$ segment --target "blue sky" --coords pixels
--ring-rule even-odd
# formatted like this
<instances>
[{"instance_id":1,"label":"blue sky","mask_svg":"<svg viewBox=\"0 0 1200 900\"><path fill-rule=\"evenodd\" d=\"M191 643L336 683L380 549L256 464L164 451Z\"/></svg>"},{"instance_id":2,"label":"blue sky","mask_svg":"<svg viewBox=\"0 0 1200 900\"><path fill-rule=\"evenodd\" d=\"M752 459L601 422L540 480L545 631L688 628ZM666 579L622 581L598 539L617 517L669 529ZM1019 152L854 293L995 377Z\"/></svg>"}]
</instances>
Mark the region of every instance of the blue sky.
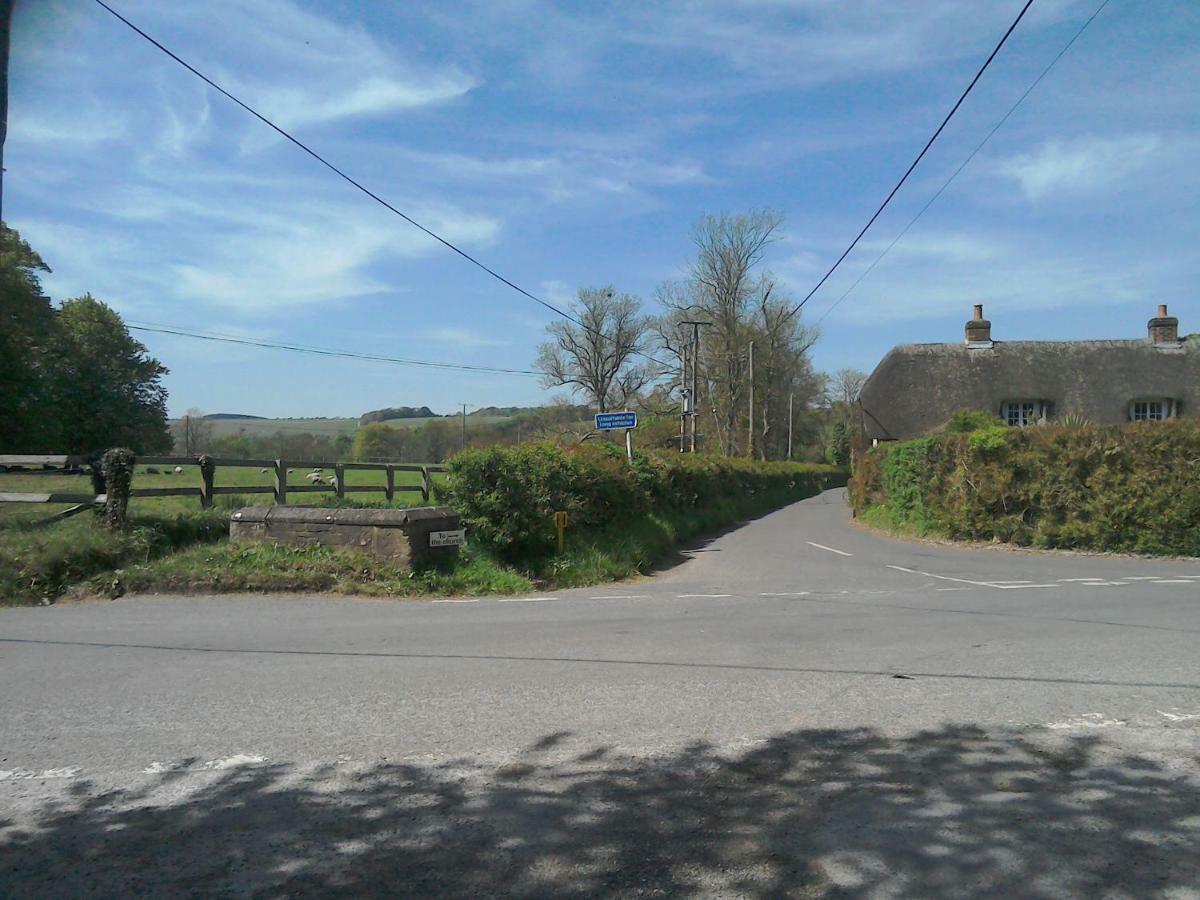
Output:
<instances>
[{"instance_id":1,"label":"blue sky","mask_svg":"<svg viewBox=\"0 0 1200 900\"><path fill-rule=\"evenodd\" d=\"M477 3L111 0L118 10L392 202L539 296L564 305L579 286L609 284L651 300L656 284L681 275L690 259L689 228L702 213L770 206L786 215L785 231L765 264L802 297L881 201L1019 9L1017 0L738 0L609 4L492 0ZM90 0L20 0L14 22L4 213L55 269L45 285L57 300L89 290L131 319L272 340L475 364L528 368L552 314L487 277L344 184L144 42ZM1200 331L1197 195L1200 181L1200 7L1190 0L1112 0L1071 51L889 256L822 322L816 367L870 369L895 342L959 340L972 303L984 302L997 339L1141 337L1157 303L1168 303L1185 331ZM383 405L531 405L552 396L532 378L427 371L142 334L141 338L169 368L170 407L281 416L355 415ZM804 310L815 322L905 225L1101 2L1039 0L936 146L857 250Z\"/></svg>"}]
</instances>

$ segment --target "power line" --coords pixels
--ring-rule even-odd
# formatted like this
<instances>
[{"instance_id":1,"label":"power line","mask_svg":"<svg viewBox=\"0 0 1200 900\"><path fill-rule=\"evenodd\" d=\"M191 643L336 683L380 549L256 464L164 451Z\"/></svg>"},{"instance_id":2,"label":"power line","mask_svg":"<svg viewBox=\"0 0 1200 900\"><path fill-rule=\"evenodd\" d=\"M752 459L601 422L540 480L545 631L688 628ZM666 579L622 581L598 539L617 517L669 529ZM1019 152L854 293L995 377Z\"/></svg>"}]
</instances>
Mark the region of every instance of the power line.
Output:
<instances>
[{"instance_id":1,"label":"power line","mask_svg":"<svg viewBox=\"0 0 1200 900\"><path fill-rule=\"evenodd\" d=\"M1033 0L1027 0L1021 10L941 123L883 202L837 260L794 309L798 311L804 307L846 258L894 197L934 143L990 65L1033 3Z\"/></svg>"},{"instance_id":2,"label":"power line","mask_svg":"<svg viewBox=\"0 0 1200 900\"><path fill-rule=\"evenodd\" d=\"M815 324L819 325L831 312L845 300L919 220L1021 105L1068 51L1111 0L1104 0L1065 45L949 177L887 246L858 277L842 295L825 310Z\"/></svg>"},{"instance_id":3,"label":"power line","mask_svg":"<svg viewBox=\"0 0 1200 900\"><path fill-rule=\"evenodd\" d=\"M118 12L102 0L94 0L98 5L156 48L225 97L250 114L349 184L374 201L497 280L527 298L604 340L613 340L601 332L596 331L562 309L536 296L499 273L450 241L414 219L368 188L300 140L230 92ZM661 366L667 365L653 356L634 350L633 353L650 360Z\"/></svg>"},{"instance_id":4,"label":"power line","mask_svg":"<svg viewBox=\"0 0 1200 900\"><path fill-rule=\"evenodd\" d=\"M127 327L131 330L166 334L216 342L227 343L327 356L346 358L408 366L489 374L532 376L539 376L543 373L530 370L520 370L497 367L480 366L394 357L344 350L315 347L211 333L206 333L170 326L128 322Z\"/></svg>"}]
</instances>

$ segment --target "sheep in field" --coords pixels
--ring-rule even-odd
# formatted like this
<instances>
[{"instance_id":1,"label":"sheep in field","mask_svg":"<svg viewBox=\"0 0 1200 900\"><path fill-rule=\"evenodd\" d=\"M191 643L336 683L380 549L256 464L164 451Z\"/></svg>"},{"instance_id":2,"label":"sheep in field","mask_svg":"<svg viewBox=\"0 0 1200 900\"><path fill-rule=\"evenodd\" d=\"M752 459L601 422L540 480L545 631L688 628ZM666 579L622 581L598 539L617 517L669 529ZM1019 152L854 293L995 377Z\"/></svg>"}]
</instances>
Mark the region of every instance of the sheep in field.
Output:
<instances>
[{"instance_id":1,"label":"sheep in field","mask_svg":"<svg viewBox=\"0 0 1200 900\"><path fill-rule=\"evenodd\" d=\"M183 470L181 466L176 466L173 470L174 474L181 474Z\"/></svg>"}]
</instances>

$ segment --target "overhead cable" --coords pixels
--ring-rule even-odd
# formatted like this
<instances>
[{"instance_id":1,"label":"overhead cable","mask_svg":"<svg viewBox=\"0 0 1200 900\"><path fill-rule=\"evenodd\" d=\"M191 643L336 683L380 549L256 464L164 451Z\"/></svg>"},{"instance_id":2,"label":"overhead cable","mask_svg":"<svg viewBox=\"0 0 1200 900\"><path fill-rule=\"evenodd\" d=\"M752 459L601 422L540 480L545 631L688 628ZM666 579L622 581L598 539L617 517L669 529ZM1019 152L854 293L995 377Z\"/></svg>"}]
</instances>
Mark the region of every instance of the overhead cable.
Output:
<instances>
[{"instance_id":1,"label":"overhead cable","mask_svg":"<svg viewBox=\"0 0 1200 900\"><path fill-rule=\"evenodd\" d=\"M1021 10L938 127L879 207L834 263L802 300L796 305L795 310L802 309L837 269L854 248L895 196L940 135L997 55L1033 3L1033 0L1027 0Z\"/></svg>"},{"instance_id":2,"label":"overhead cable","mask_svg":"<svg viewBox=\"0 0 1200 900\"><path fill-rule=\"evenodd\" d=\"M536 371L433 361L396 357L346 350L316 347L227 335L201 332L172 326L129 322L126 326L131 330L172 335L217 342L243 345L319 355L388 363L397 365L488 374L527 376L539 376L543 374Z\"/></svg>"}]
</instances>

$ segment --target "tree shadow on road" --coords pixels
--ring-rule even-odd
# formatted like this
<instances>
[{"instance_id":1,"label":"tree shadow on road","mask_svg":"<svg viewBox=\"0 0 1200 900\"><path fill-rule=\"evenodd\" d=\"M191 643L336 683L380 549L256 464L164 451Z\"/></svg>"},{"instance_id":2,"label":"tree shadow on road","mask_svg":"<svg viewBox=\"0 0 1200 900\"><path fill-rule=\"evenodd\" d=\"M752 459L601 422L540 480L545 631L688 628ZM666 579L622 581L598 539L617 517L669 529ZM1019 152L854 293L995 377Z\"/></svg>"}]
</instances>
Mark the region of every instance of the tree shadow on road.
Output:
<instances>
[{"instance_id":1,"label":"tree shadow on road","mask_svg":"<svg viewBox=\"0 0 1200 900\"><path fill-rule=\"evenodd\" d=\"M820 896L1154 896L1194 888L1200 878L1200 782L1149 758L1131 756L1095 736L1068 738L1036 732L986 733L973 727L947 727L898 738L864 730L798 731L780 735L732 756L699 743L669 756L635 759L557 731L500 768L465 759L440 765L388 764L307 769L271 764L219 773L168 772L133 790L99 792L83 781L57 800L13 816L0 829L0 896L254 895L599 896L714 894L757 897Z\"/></svg>"}]
</instances>

